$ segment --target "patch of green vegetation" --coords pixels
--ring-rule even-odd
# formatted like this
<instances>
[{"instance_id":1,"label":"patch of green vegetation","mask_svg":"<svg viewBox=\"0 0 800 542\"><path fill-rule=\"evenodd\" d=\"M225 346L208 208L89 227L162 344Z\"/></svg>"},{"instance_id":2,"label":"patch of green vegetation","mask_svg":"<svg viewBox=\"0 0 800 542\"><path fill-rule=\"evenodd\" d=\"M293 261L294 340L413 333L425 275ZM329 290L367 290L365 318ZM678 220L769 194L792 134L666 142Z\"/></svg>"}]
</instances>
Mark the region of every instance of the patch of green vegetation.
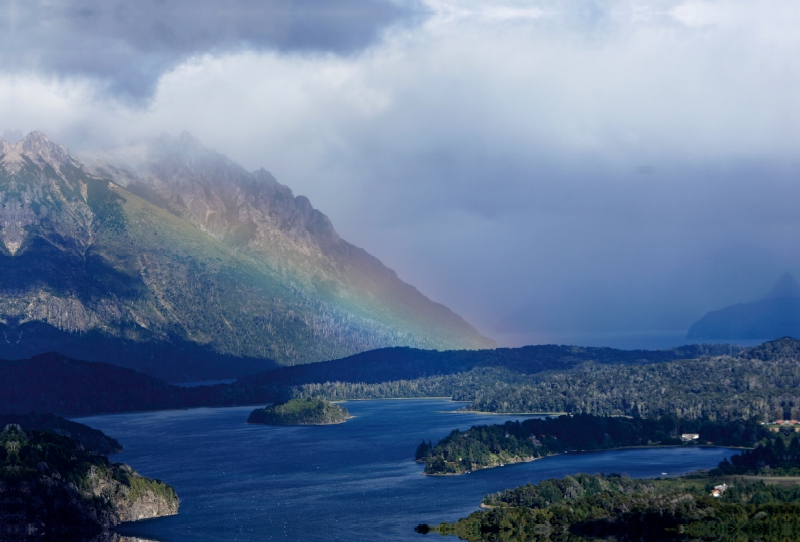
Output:
<instances>
[{"instance_id":1,"label":"patch of green vegetation","mask_svg":"<svg viewBox=\"0 0 800 542\"><path fill-rule=\"evenodd\" d=\"M738 480L726 482L712 476L699 475L675 479L635 480L617 475L594 475L579 474L561 479L552 479L487 496L483 503L488 510L476 512L456 522L417 526L416 530L421 533L435 532L444 535L453 535L471 542L531 541L578 542L598 539L624 541L711 540L744 542L759 540L795 540L800 531L800 486L785 488L776 485ZM722 488L717 497L711 496L715 488Z\"/></svg>"},{"instance_id":2,"label":"patch of green vegetation","mask_svg":"<svg viewBox=\"0 0 800 542\"><path fill-rule=\"evenodd\" d=\"M248 423L255 423L271 425L321 425L341 423L351 417L349 413L344 407L316 398L303 398L291 400L284 404L270 406L263 409L257 409L253 411L248 419Z\"/></svg>"},{"instance_id":3,"label":"patch of green vegetation","mask_svg":"<svg viewBox=\"0 0 800 542\"><path fill-rule=\"evenodd\" d=\"M177 502L178 498L173 488L160 480L147 478L137 474L129 469L122 469L122 473L117 475L126 481L130 489L128 496L128 500L135 501L145 496L152 495L158 497L167 502Z\"/></svg>"},{"instance_id":4,"label":"patch of green vegetation","mask_svg":"<svg viewBox=\"0 0 800 542\"><path fill-rule=\"evenodd\" d=\"M87 187L87 203L100 221L100 226L113 234L123 234L126 228L127 222L122 204L126 200L109 187L112 184L107 181L85 176L84 177Z\"/></svg>"}]
</instances>

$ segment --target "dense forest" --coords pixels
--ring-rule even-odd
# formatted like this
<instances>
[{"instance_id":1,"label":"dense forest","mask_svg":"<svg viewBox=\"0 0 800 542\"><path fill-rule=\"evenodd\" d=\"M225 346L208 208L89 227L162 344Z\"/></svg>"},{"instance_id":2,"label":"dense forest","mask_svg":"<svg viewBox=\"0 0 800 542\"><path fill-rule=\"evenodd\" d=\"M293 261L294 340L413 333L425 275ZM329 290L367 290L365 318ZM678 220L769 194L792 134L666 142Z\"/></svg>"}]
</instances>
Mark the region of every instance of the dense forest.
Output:
<instances>
[{"instance_id":1,"label":"dense forest","mask_svg":"<svg viewBox=\"0 0 800 542\"><path fill-rule=\"evenodd\" d=\"M330 399L427 396L447 396L470 403L465 409L488 412L585 413L603 416L616 415L655 417L670 415L681 418L746 419L757 417L763 420L800 417L800 399L797 394L800 383L800 340L785 338L741 351L735 355L708 355L697 358L672 361L632 363L599 363L595 361L577 362L567 369L546 371L533 374L520 373L507 367L478 367L466 372L373 384L333 381L293 386L293 396L318 396Z\"/></svg>"},{"instance_id":2,"label":"dense forest","mask_svg":"<svg viewBox=\"0 0 800 542\"><path fill-rule=\"evenodd\" d=\"M497 387L524 385L530 381L530 376L554 371L558 372L571 371L590 363L600 366L642 365L714 355L736 355L743 351L742 347L727 345L695 345L655 351L546 345L515 348L500 348L492 350L464 350L440 352L401 347L374 350L337 360L275 369L240 379L233 385L250 393L263 393L281 402L295 397L316 396L330 400L353 399L448 396L463 400L474 400L481 391Z\"/></svg>"},{"instance_id":3,"label":"dense forest","mask_svg":"<svg viewBox=\"0 0 800 542\"><path fill-rule=\"evenodd\" d=\"M778 476L800 476L800 436L793 432L787 435L772 433L769 437L762 440L754 449L745 451L731 457L730 461L726 460L719 464L718 474L754 474Z\"/></svg>"},{"instance_id":4,"label":"dense forest","mask_svg":"<svg viewBox=\"0 0 800 542\"><path fill-rule=\"evenodd\" d=\"M524 384L528 375L553 370L571 370L588 361L604 365L625 364L646 364L700 355L738 352L741 348L728 346L705 347L701 345L661 351L628 351L605 348L587 348L563 346L538 346L510 349L441 352L408 348L389 348L371 351L343 359L277 369L241 379L232 384L186 388L175 386L143 373L101 362L88 362L53 353L38 355L26 360L0 361L0 412L23 414L41 412L73 416L130 411L241 404L282 403L297 397L319 397L330 400L367 397L467 396L472 400L479 390L497 385Z\"/></svg>"},{"instance_id":5,"label":"dense forest","mask_svg":"<svg viewBox=\"0 0 800 542\"><path fill-rule=\"evenodd\" d=\"M44 412L70 416L155 409L273 403L283 403L293 398L314 397L329 400L400 397L448 397L469 402L468 409L492 412L538 412L651 417L670 416L693 419L800 418L800 399L796 396L800 382L800 341L786 338L749 349L728 346L708 347L701 345L661 351L630 351L560 346L536 346L513 349L439 352L401 348L377 350L338 360L276 369L240 379L231 384L182 388L132 370L98 362L76 361L57 354L44 354L24 361L0 361L0 412L13 413Z\"/></svg>"},{"instance_id":6,"label":"dense forest","mask_svg":"<svg viewBox=\"0 0 800 542\"><path fill-rule=\"evenodd\" d=\"M607 348L546 345L537 345L518 348L500 348L488 350L462 350L440 351L400 347L378 349L335 360L275 369L239 379L238 384L244 386L294 386L312 383L338 382L371 384L405 380L413 380L424 377L465 373L477 368L503 368L518 374L535 374L547 371L572 369L586 362L592 362L602 365L637 365L708 356L736 355L743 351L742 347L727 345L694 345L664 350L623 350Z\"/></svg>"},{"instance_id":7,"label":"dense forest","mask_svg":"<svg viewBox=\"0 0 800 542\"><path fill-rule=\"evenodd\" d=\"M3 535L23 534L35 540L81 541L89 540L121 522L178 513L178 499L171 487L159 481L142 477L126 465L109 462L107 458L83 447L78 441L47 431L25 431L15 424L8 424L0 434L0 487L3 497L0 518Z\"/></svg>"},{"instance_id":8,"label":"dense forest","mask_svg":"<svg viewBox=\"0 0 800 542\"><path fill-rule=\"evenodd\" d=\"M248 418L248 423L272 425L324 425L342 423L351 417L349 413L344 407L316 398L303 398L291 400L284 404L274 405L259 409L255 409Z\"/></svg>"},{"instance_id":9,"label":"dense forest","mask_svg":"<svg viewBox=\"0 0 800 542\"><path fill-rule=\"evenodd\" d=\"M691 443L742 446L753 446L768 436L770 432L755 421L738 421L726 422L706 420L683 420L667 416L657 419L610 417L598 417L586 414L543 419L530 419L522 422L510 421L503 424L474 426L466 431L455 430L434 446L424 442L417 448L416 460L425 462L425 474L457 474L494 466L528 460L563 452L609 449L630 446L665 445L682 445L681 435L685 433L698 433L700 438Z\"/></svg>"},{"instance_id":10,"label":"dense forest","mask_svg":"<svg viewBox=\"0 0 800 542\"><path fill-rule=\"evenodd\" d=\"M489 510L476 512L454 523L444 523L434 526L421 524L415 529L421 533L437 532L444 535L453 535L471 542L496 542L527 541L578 542L586 540L649 541L708 540L736 542L751 540L796 540L800 530L800 487L785 488L756 481L728 480L718 498L711 496L713 489L725 483L717 478L702 476L663 480L634 480L616 475L609 476L580 474L560 479L552 479L487 496L483 503Z\"/></svg>"}]
</instances>

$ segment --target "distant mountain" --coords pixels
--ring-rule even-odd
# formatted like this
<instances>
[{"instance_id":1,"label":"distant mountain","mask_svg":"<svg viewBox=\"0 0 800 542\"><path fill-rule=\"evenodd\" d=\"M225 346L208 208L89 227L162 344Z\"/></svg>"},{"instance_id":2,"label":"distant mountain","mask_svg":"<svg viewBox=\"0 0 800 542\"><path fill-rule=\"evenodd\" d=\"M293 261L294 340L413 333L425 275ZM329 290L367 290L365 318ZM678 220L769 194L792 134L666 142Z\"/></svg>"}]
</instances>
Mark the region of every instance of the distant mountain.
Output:
<instances>
[{"instance_id":1,"label":"distant mountain","mask_svg":"<svg viewBox=\"0 0 800 542\"><path fill-rule=\"evenodd\" d=\"M35 131L15 145L0 141L0 357L17 359L56 350L73 357L131 367L171 381L230 378L275 367L332 359L379 347L403 345L435 349L485 348L496 346L449 309L428 299L366 252L340 239L327 217L262 170L251 173L185 134L176 139L165 137L141 147L83 155L86 166L64 148Z\"/></svg>"},{"instance_id":2,"label":"distant mountain","mask_svg":"<svg viewBox=\"0 0 800 542\"><path fill-rule=\"evenodd\" d=\"M763 299L754 302L737 304L708 313L690 327L687 336L687 340L768 340L786 336L800 337L800 286L789 272L781 276L777 283Z\"/></svg>"}]
</instances>

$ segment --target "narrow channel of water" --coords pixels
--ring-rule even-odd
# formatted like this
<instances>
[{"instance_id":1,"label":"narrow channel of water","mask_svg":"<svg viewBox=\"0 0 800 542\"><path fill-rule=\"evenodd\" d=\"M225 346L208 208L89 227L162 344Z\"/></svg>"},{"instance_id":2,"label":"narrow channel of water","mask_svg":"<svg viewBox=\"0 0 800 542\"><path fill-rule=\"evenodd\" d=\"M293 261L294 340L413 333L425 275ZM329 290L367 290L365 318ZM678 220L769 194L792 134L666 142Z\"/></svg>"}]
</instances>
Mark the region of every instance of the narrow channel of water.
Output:
<instances>
[{"instance_id":1,"label":"narrow channel of water","mask_svg":"<svg viewBox=\"0 0 800 542\"><path fill-rule=\"evenodd\" d=\"M627 473L635 478L674 475L714 466L737 451L723 448L662 448L571 454L452 477L422 477L422 466L412 461L415 448L423 438L435 442L454 429L527 417L452 413L463 404L445 400L348 401L345 406L357 417L343 424L330 426L278 427L249 425L244 422L253 407L244 407L150 412L88 417L77 420L117 438L127 450L111 459L128 463L144 475L159 478L174 486L182 502L179 516L128 524L119 532L172 542L251 541L276 540L331 541L426 540L412 530L417 524L456 520L476 510L485 494L527 483L579 472Z\"/></svg>"}]
</instances>

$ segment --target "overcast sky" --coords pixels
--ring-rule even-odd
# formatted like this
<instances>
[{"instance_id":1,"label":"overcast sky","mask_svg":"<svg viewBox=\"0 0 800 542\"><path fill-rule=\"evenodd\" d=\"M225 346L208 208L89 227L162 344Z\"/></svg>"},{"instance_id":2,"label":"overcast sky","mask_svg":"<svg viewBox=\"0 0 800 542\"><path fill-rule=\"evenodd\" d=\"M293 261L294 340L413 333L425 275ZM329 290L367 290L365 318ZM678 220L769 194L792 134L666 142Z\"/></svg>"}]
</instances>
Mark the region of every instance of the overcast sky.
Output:
<instances>
[{"instance_id":1,"label":"overcast sky","mask_svg":"<svg viewBox=\"0 0 800 542\"><path fill-rule=\"evenodd\" d=\"M566 342L628 346L674 342L706 311L762 297L785 270L800 276L800 9L796 0L603 2L455 0L273 0L11 1L0 1L0 129L11 138L37 128L74 151L118 145L185 130L249 169L264 167L330 217L341 236L371 252L433 299L444 303L503 344Z\"/></svg>"}]
</instances>

